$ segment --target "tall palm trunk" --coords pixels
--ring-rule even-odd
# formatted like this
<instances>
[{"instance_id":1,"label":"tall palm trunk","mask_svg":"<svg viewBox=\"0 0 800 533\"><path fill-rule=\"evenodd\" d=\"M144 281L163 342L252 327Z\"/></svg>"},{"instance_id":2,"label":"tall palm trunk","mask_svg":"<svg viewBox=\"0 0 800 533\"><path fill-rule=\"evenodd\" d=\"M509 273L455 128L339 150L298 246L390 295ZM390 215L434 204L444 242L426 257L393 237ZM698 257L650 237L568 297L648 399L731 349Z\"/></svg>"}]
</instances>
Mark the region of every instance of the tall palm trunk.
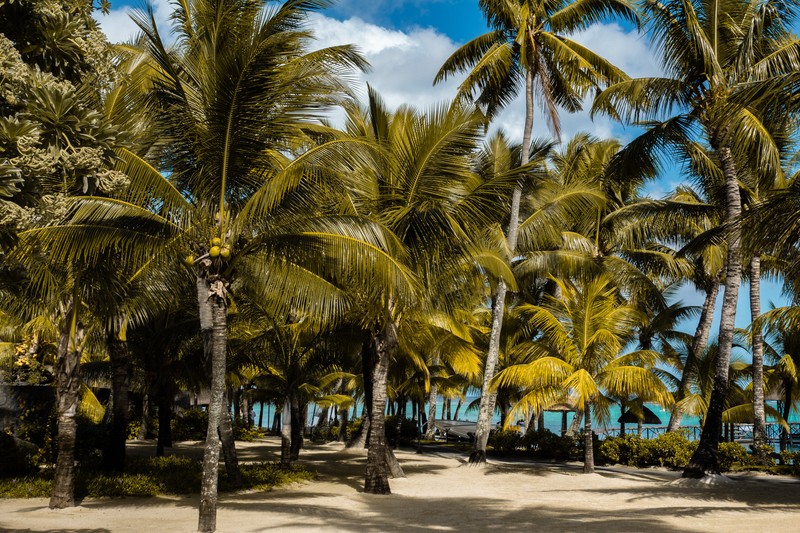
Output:
<instances>
[{"instance_id":1,"label":"tall palm trunk","mask_svg":"<svg viewBox=\"0 0 800 533\"><path fill-rule=\"evenodd\" d=\"M281 413L281 465L289 465L291 462L291 436L292 432L291 427L291 414L290 400L287 394Z\"/></svg>"},{"instance_id":2,"label":"tall palm trunk","mask_svg":"<svg viewBox=\"0 0 800 533\"><path fill-rule=\"evenodd\" d=\"M58 425L57 443L58 452L53 484L53 490L49 504L50 509L71 507L75 506L75 464L76 418L81 382L80 368L81 350L84 333L83 325L78 322L78 296L76 292L65 318L65 325L61 332L57 349L56 374Z\"/></svg>"},{"instance_id":3,"label":"tall palm trunk","mask_svg":"<svg viewBox=\"0 0 800 533\"><path fill-rule=\"evenodd\" d=\"M724 145L718 151L720 162L725 180L726 208L726 225L728 229L728 245L725 288L718 340L718 353L711 395L699 445L683 474L684 477L698 478L707 475L720 473L718 450L722 426L722 414L728 389L728 375L733 341L735 317L741 274L741 200L738 180L731 149Z\"/></svg>"},{"instance_id":4,"label":"tall palm trunk","mask_svg":"<svg viewBox=\"0 0 800 533\"><path fill-rule=\"evenodd\" d=\"M438 373L435 367L439 366L439 359L438 354L433 357L432 366L434 369L431 373L431 378L430 389L428 397L428 402L429 406L426 432L424 437L427 439L433 439L435 433L436 409L438 397L438 386L434 379Z\"/></svg>"},{"instance_id":5,"label":"tall palm trunk","mask_svg":"<svg viewBox=\"0 0 800 533\"><path fill-rule=\"evenodd\" d=\"M752 337L752 371L753 393L753 413L754 417L753 432L753 447L755 456L759 462L766 463L767 459L765 449L767 442L765 412L765 404L763 376L763 340L761 328L753 328ZM754 323L760 315L760 256L756 255L751 258L750 269L750 297L751 319Z\"/></svg>"},{"instance_id":6,"label":"tall palm trunk","mask_svg":"<svg viewBox=\"0 0 800 533\"><path fill-rule=\"evenodd\" d=\"M588 400L585 405L584 420L584 446L585 450L584 457L584 464L583 473L594 473L593 437L593 433L591 417L591 404Z\"/></svg>"},{"instance_id":7,"label":"tall palm trunk","mask_svg":"<svg viewBox=\"0 0 800 533\"><path fill-rule=\"evenodd\" d=\"M219 451L220 441L218 431L224 407L224 381L226 368L227 320L227 302L219 295L225 292L221 286L212 291L212 287L206 279L198 276L197 282L201 327L204 338L210 339L211 365L211 375L210 400L208 410L208 425L203 458L201 492L199 512L198 531L205 532L215 531L216 527ZM218 280L211 283L220 284L223 282Z\"/></svg>"},{"instance_id":8,"label":"tall palm trunk","mask_svg":"<svg viewBox=\"0 0 800 533\"><path fill-rule=\"evenodd\" d=\"M143 394L142 403L142 412L140 429L136 440L142 441L146 440L148 437L150 422L150 396L149 385Z\"/></svg>"},{"instance_id":9,"label":"tall palm trunk","mask_svg":"<svg viewBox=\"0 0 800 533\"><path fill-rule=\"evenodd\" d=\"M110 435L103 454L103 467L108 470L119 472L124 471L125 466L129 403L129 388L131 372L130 363L130 355L125 337L124 326L114 323L106 338L108 352L112 370L112 393L113 403Z\"/></svg>"},{"instance_id":10,"label":"tall palm trunk","mask_svg":"<svg viewBox=\"0 0 800 533\"><path fill-rule=\"evenodd\" d=\"M165 447L172 447L172 435L171 431L172 411L172 399L173 401L172 389L167 385L163 383L158 388L157 404L158 406L158 416L159 426L158 430L156 455L160 457L164 456Z\"/></svg>"},{"instance_id":11,"label":"tall palm trunk","mask_svg":"<svg viewBox=\"0 0 800 533\"><path fill-rule=\"evenodd\" d=\"M239 486L242 482L242 478L235 446L235 441L231 421L231 417L228 406L227 390L224 389L222 404L224 407L220 416L219 431L223 454L228 480L233 486Z\"/></svg>"},{"instance_id":12,"label":"tall palm trunk","mask_svg":"<svg viewBox=\"0 0 800 533\"><path fill-rule=\"evenodd\" d=\"M782 409L782 417L787 421L791 410L793 393L792 388L792 380L787 380L785 384L785 394ZM780 451L784 451L787 449L789 442L789 436L785 427L781 427L780 443L779 446Z\"/></svg>"},{"instance_id":13,"label":"tall palm trunk","mask_svg":"<svg viewBox=\"0 0 800 533\"><path fill-rule=\"evenodd\" d=\"M368 451L364 492L374 494L387 494L391 492L388 480L388 470L387 459L389 452L386 441L384 412L386 408L388 368L391 356L397 345L397 336L396 325L388 318L386 324L380 332L373 336L371 355L374 359L371 372L372 382L372 395L370 409L370 430L368 440Z\"/></svg>"},{"instance_id":14,"label":"tall palm trunk","mask_svg":"<svg viewBox=\"0 0 800 533\"><path fill-rule=\"evenodd\" d=\"M689 385L695 378L697 371L697 363L701 354L705 350L707 343L713 319L716 301L719 290L721 271L706 291L706 296L703 304L699 321L684 368L676 395L677 402L685 396ZM673 407L668 425L667 431L672 432L679 428L683 413L677 403Z\"/></svg>"},{"instance_id":15,"label":"tall palm trunk","mask_svg":"<svg viewBox=\"0 0 800 533\"><path fill-rule=\"evenodd\" d=\"M505 282L500 280L493 298L492 324L484 374L478 418L476 425L474 447L469 459L469 464L481 464L486 462L486 448L491 427L491 420L495 411L496 393L491 390L490 383L494 376L499 356L500 343L507 289ZM521 158L521 164L525 165L529 162L529 158L533 121L533 76L530 70L526 70L526 113ZM507 237L508 247L512 254L515 252L519 222L519 213L521 197L521 190L518 186L513 192Z\"/></svg>"},{"instance_id":16,"label":"tall palm trunk","mask_svg":"<svg viewBox=\"0 0 800 533\"><path fill-rule=\"evenodd\" d=\"M300 401L296 394L291 394L289 403L290 411L290 459L293 461L299 459L299 454L303 444L303 434L305 419Z\"/></svg>"}]
</instances>

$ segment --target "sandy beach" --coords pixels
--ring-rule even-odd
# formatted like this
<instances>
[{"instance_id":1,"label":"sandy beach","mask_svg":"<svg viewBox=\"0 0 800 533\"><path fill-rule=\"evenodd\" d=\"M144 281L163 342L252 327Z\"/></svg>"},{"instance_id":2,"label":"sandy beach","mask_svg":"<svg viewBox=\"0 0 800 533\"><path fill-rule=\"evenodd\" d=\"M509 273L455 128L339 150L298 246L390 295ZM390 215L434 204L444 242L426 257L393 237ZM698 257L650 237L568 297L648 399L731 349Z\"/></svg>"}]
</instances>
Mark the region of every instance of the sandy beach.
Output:
<instances>
[{"instance_id":1,"label":"sandy beach","mask_svg":"<svg viewBox=\"0 0 800 533\"><path fill-rule=\"evenodd\" d=\"M377 496L361 493L366 453L345 451L339 443L321 445L309 444L301 456L302 462L319 473L318 480L269 491L221 495L217 530L223 532L301 531L314 532L418 531L647 531L794 532L800 529L800 480L774 476L736 474L729 483L707 486L678 484L679 473L660 469L637 469L622 467L599 467L596 474L582 475L579 464L554 464L494 459L484 468L467 467L464 456L430 449L421 455L405 449L396 452L408 477L391 481L393 495ZM196 529L198 496L175 497L110 499L84 499L77 508L55 511L48 509L46 499L0 500L0 531L108 533L112 532L190 532ZM239 444L241 460L275 460L278 451L276 441ZM151 453L152 444L132 444L131 454ZM199 453L198 444L178 446L177 453Z\"/></svg>"}]
</instances>

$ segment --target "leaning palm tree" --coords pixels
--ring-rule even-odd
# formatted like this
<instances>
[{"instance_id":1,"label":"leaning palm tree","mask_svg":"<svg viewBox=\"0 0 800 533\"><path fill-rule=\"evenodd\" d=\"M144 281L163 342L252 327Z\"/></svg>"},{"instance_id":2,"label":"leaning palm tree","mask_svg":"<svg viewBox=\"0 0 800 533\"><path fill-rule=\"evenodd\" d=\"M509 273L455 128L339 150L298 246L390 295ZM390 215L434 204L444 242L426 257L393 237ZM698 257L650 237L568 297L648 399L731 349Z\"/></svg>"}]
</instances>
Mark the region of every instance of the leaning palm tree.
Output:
<instances>
[{"instance_id":1,"label":"leaning palm tree","mask_svg":"<svg viewBox=\"0 0 800 533\"><path fill-rule=\"evenodd\" d=\"M784 109L770 110L764 102L776 100L779 90L774 81L800 68L800 50L789 26L800 10L794 3L748 2L741 0L705 0L693 3L646 0L642 7L653 39L661 48L667 77L628 80L612 86L595 98L593 112L603 112L623 120L646 121L647 131L631 143L621 160L624 168L636 168L650 164L651 156L666 147L678 146L700 159L706 158L704 179L721 169L727 234L727 254L724 298L720 321L718 371L707 419L698 449L684 472L684 476L693 477L719 473L717 447L721 433L721 419L727 387L736 305L741 277L741 205L739 173L746 160L752 162L771 180L781 177L781 156L768 123L779 124L788 121ZM698 136L709 145L711 157L704 157L705 148L697 143Z\"/></svg>"},{"instance_id":2,"label":"leaning palm tree","mask_svg":"<svg viewBox=\"0 0 800 533\"><path fill-rule=\"evenodd\" d=\"M577 284L570 281L555 280L561 292L561 298L547 296L541 306L522 305L518 311L527 315L530 326L542 332L539 340L519 344L514 349L526 357L527 361L507 367L498 374L494 382L497 386L514 386L523 388L522 398L516 407L539 411L560 400L566 395L574 399L577 409L585 414L585 447L584 473L594 472L592 433L593 408L600 418L607 418L609 397L626 397L632 394L642 401L654 401L664 405L672 404L672 396L654 371L658 354L649 349L623 353L625 346L635 338L636 330L644 321L644 314L622 298L617 288L609 277L601 276Z\"/></svg>"},{"instance_id":3,"label":"leaning palm tree","mask_svg":"<svg viewBox=\"0 0 800 533\"><path fill-rule=\"evenodd\" d=\"M612 15L635 21L635 10L624 0L558 0L554 2L538 0L480 0L479 4L491 28L489 32L465 44L446 61L435 78L435 83L459 72L471 71L459 88L459 97L474 100L485 112L487 119L493 118L499 109L512 101L524 79L525 119L520 164L525 166L529 161L533 122L534 100L538 98L551 131L556 138L560 137L559 107L571 111L580 110L584 96L599 84L617 82L627 77L605 59L564 35L583 29ZM493 319L477 426L474 451L470 458L471 463L484 463L491 416L494 410L493 397L489 390L489 383L494 374L498 353L507 286L500 282L493 297ZM516 189L512 198L507 234L508 247L512 256L516 249L521 190Z\"/></svg>"}]
</instances>

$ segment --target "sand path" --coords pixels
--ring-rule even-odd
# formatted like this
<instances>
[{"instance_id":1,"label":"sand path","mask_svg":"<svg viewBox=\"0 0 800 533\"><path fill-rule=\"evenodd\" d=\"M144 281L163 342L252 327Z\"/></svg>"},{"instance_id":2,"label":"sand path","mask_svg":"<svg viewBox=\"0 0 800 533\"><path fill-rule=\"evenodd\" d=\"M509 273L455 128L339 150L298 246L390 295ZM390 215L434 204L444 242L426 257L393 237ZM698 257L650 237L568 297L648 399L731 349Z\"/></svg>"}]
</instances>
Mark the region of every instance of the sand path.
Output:
<instances>
[{"instance_id":1,"label":"sand path","mask_svg":"<svg viewBox=\"0 0 800 533\"><path fill-rule=\"evenodd\" d=\"M271 491L221 495L217 531L226 532L295 531L318 532L449 531L641 531L800 532L800 480L773 476L736 475L729 484L714 486L675 486L679 474L661 469L599 468L596 474L582 475L579 464L551 464L495 460L481 470L465 466L463 456L432 451L420 455L408 450L397 453L408 477L391 481L393 495L375 496L361 493L365 454L344 452L339 444L311 445L302 453L303 462L320 473L318 480ZM114 499L85 499L78 508L56 511L49 510L45 499L0 500L0 531L103 533L107 532L186 533L196 528L198 496ZM241 444L241 458L275 460L278 451L275 441ZM151 453L152 445L133 444L131 453ZM182 445L177 452L198 453L198 446Z\"/></svg>"}]
</instances>

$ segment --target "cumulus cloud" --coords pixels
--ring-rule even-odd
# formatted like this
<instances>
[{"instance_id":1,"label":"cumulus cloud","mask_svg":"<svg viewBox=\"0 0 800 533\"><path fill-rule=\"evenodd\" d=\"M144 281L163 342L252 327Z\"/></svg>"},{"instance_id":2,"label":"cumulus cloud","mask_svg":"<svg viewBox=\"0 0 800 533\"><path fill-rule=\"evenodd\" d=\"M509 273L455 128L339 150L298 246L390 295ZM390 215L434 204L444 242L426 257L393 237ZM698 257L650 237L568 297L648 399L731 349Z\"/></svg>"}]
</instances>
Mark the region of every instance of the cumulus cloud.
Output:
<instances>
[{"instance_id":1,"label":"cumulus cloud","mask_svg":"<svg viewBox=\"0 0 800 533\"><path fill-rule=\"evenodd\" d=\"M367 82L371 84L383 97L391 108L407 103L423 108L452 98L464 76L454 77L434 86L433 80L441 65L460 45L436 28L412 28L404 31L392 29L354 17L341 20L321 14L311 14L309 22L316 38L313 46L317 48L348 43L356 45L372 65L371 72L354 74L359 93L364 95ZM634 77L659 74L658 65L644 38L613 23L594 26L574 36L576 40L605 57ZM561 113L562 135L565 140L582 130L603 138L618 136L624 139L633 137L634 131L626 131L606 117L597 117L590 121L587 110L576 114ZM130 7L114 9L108 16L96 15L111 42L119 42L132 38L138 30L130 18ZM498 116L493 129L501 128L514 138L521 139L524 120L524 101L520 96ZM171 7L168 0L154 0L155 15L160 27L166 30ZM542 114L537 110L535 114L535 136L548 136ZM403 0L386 0L382 8L394 8Z\"/></svg>"},{"instance_id":2,"label":"cumulus cloud","mask_svg":"<svg viewBox=\"0 0 800 533\"><path fill-rule=\"evenodd\" d=\"M115 43L131 41L140 31L131 16L137 9L128 5L111 10L106 16L99 11L95 11L93 15L98 22L110 42ZM169 17L173 9L168 0L151 0L150 2L153 7L154 17L163 38L167 38L169 34ZM146 5L142 1L142 9Z\"/></svg>"}]
</instances>

